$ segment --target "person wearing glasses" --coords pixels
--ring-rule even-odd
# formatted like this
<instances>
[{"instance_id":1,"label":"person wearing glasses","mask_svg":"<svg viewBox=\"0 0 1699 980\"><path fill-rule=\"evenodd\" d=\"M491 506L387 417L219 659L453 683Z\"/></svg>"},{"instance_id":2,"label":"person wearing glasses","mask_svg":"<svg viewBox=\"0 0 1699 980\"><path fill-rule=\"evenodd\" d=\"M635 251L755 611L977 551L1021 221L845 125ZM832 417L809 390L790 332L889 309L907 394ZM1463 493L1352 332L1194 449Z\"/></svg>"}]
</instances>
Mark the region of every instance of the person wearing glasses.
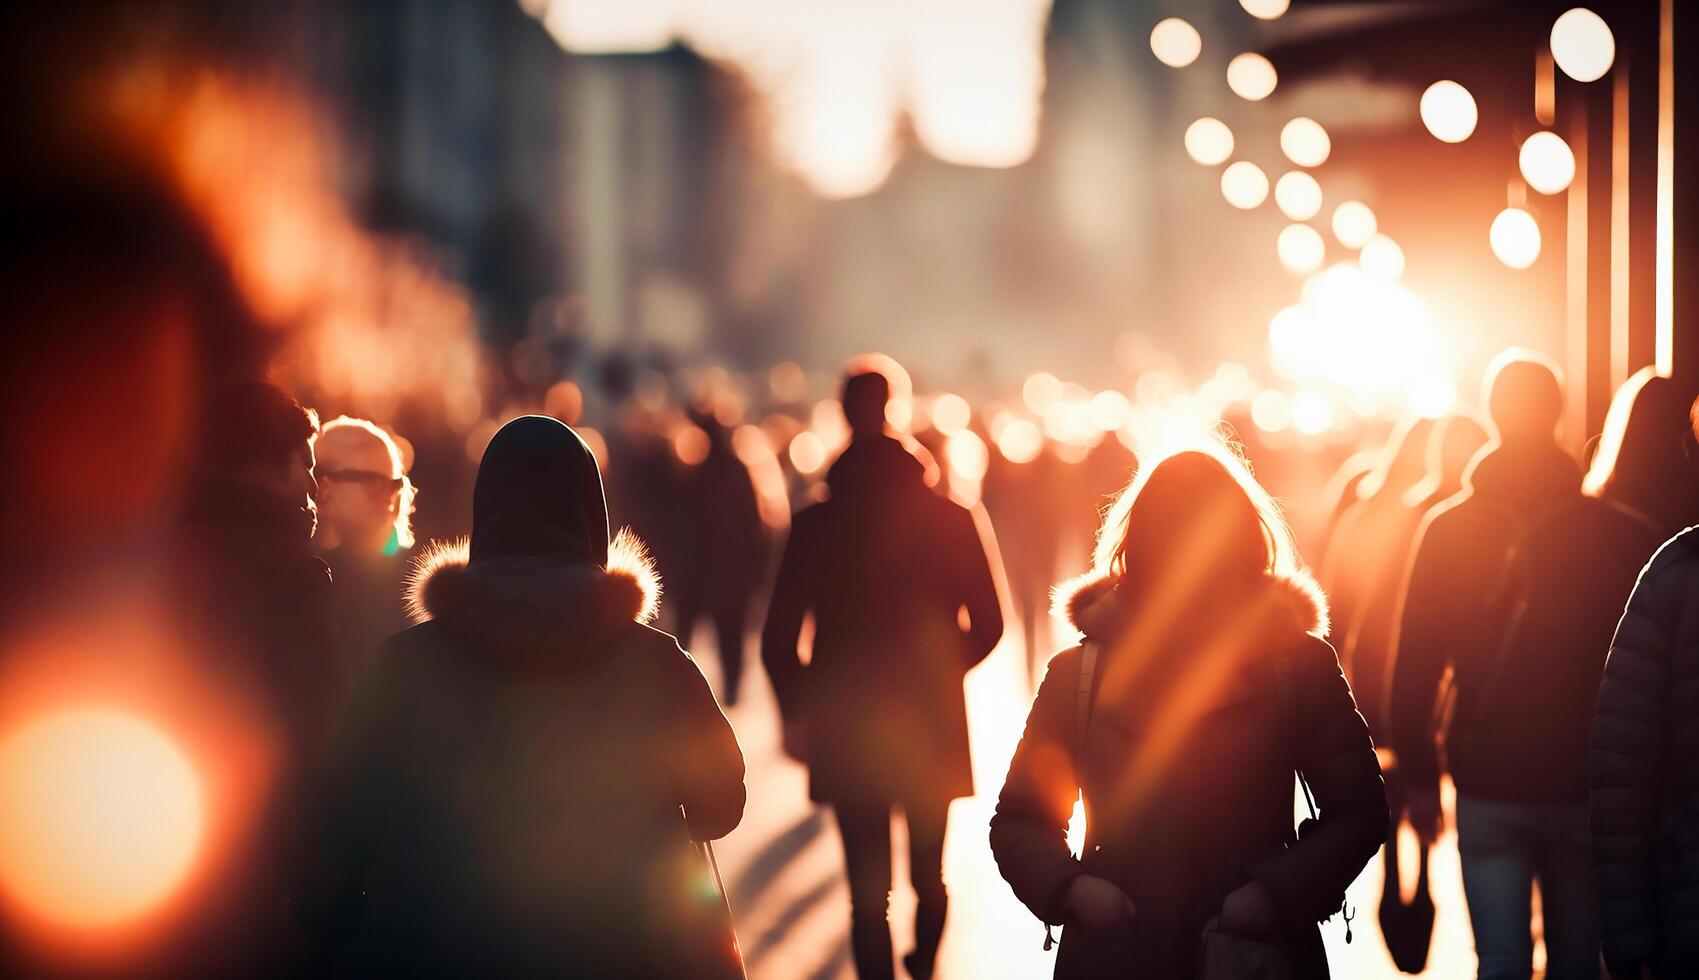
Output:
<instances>
[{"instance_id":1,"label":"person wearing glasses","mask_svg":"<svg viewBox=\"0 0 1699 980\"><path fill-rule=\"evenodd\" d=\"M392 435L368 420L342 416L324 424L315 444L319 527L314 543L331 569L334 587L335 621L350 671L355 675L385 639L407 625L402 593L414 537L411 526L415 489L406 474L402 454Z\"/></svg>"}]
</instances>

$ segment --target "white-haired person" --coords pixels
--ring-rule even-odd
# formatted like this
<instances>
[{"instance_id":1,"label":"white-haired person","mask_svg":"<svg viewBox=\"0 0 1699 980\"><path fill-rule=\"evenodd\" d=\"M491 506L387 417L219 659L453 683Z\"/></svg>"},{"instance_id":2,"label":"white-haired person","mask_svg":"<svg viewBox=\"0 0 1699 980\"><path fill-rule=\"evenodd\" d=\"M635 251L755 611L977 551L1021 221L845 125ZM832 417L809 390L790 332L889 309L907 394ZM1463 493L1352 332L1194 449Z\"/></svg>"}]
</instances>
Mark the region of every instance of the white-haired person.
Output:
<instances>
[{"instance_id":1,"label":"white-haired person","mask_svg":"<svg viewBox=\"0 0 1699 980\"><path fill-rule=\"evenodd\" d=\"M319 527L314 543L332 572L336 622L344 655L350 659L349 669L357 673L386 638L407 626L402 593L414 537L411 525L415 489L405 471L404 457L395 439L384 429L369 420L342 416L323 424L315 444Z\"/></svg>"}]
</instances>

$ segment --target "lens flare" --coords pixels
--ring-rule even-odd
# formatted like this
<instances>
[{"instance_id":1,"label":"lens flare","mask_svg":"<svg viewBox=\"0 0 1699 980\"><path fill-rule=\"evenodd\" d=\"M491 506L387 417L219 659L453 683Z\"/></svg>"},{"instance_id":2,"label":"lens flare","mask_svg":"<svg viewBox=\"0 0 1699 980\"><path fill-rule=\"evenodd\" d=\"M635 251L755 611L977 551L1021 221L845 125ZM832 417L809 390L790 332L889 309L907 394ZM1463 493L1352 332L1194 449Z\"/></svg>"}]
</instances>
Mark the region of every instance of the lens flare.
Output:
<instances>
[{"instance_id":1,"label":"lens flare","mask_svg":"<svg viewBox=\"0 0 1699 980\"><path fill-rule=\"evenodd\" d=\"M1230 90L1247 101L1259 101L1266 98L1275 90L1278 80L1276 70L1266 57L1252 52L1247 52L1234 57L1227 66L1226 77Z\"/></svg>"},{"instance_id":2,"label":"lens flare","mask_svg":"<svg viewBox=\"0 0 1699 980\"><path fill-rule=\"evenodd\" d=\"M1524 210L1516 208L1506 208L1495 217L1489 231L1489 240L1493 251L1503 264L1513 269L1527 269L1537 260L1541 252L1542 240L1539 226L1531 214Z\"/></svg>"},{"instance_id":3,"label":"lens flare","mask_svg":"<svg viewBox=\"0 0 1699 980\"><path fill-rule=\"evenodd\" d=\"M1222 192L1228 203L1237 208L1248 210L1260 206L1269 194L1269 182L1264 172L1254 164L1247 161L1239 161L1230 165L1222 174L1221 183Z\"/></svg>"},{"instance_id":4,"label":"lens flare","mask_svg":"<svg viewBox=\"0 0 1699 980\"><path fill-rule=\"evenodd\" d=\"M1277 207L1290 219L1296 222L1308 221L1320 212L1323 200L1322 189L1314 177L1303 171L1291 171L1281 176L1275 185L1274 192Z\"/></svg>"},{"instance_id":5,"label":"lens flare","mask_svg":"<svg viewBox=\"0 0 1699 980\"><path fill-rule=\"evenodd\" d=\"M1359 255L1359 264L1365 275L1374 280L1385 283L1394 282L1402 276L1405 265L1405 258L1402 248L1391 238L1382 234L1377 234L1364 245Z\"/></svg>"},{"instance_id":6,"label":"lens flare","mask_svg":"<svg viewBox=\"0 0 1699 980\"><path fill-rule=\"evenodd\" d=\"M1429 86L1421 97L1419 107L1420 115L1425 126L1434 137L1446 143L1460 143L1472 136L1478 122L1478 107L1471 93L1456 81L1442 80Z\"/></svg>"},{"instance_id":7,"label":"lens flare","mask_svg":"<svg viewBox=\"0 0 1699 980\"><path fill-rule=\"evenodd\" d=\"M1326 258L1326 245L1320 234L1306 224L1292 224L1282 230L1277 240L1277 253L1282 264L1287 270L1301 275L1313 272L1320 268Z\"/></svg>"},{"instance_id":8,"label":"lens flare","mask_svg":"<svg viewBox=\"0 0 1699 980\"><path fill-rule=\"evenodd\" d=\"M1199 32L1188 22L1179 18L1170 17L1158 22L1152 30L1150 37L1150 46L1157 59L1169 67L1182 68L1194 63L1201 53L1202 41Z\"/></svg>"},{"instance_id":9,"label":"lens flare","mask_svg":"<svg viewBox=\"0 0 1699 980\"><path fill-rule=\"evenodd\" d=\"M1326 162L1331 152L1331 141L1325 129L1313 119L1306 117L1297 117L1288 122L1283 128L1280 137L1281 149L1291 161L1301 167L1314 168Z\"/></svg>"},{"instance_id":10,"label":"lens flare","mask_svg":"<svg viewBox=\"0 0 1699 980\"><path fill-rule=\"evenodd\" d=\"M1334 211L1331 224L1335 237L1348 248L1362 248L1374 237L1378 229L1378 223L1374 211L1361 201L1349 200L1340 204Z\"/></svg>"},{"instance_id":11,"label":"lens flare","mask_svg":"<svg viewBox=\"0 0 1699 980\"><path fill-rule=\"evenodd\" d=\"M205 804L200 780L183 751L157 727L130 713L104 708L78 708L40 716L11 731L0 743L0 886L24 907L55 923L82 928L112 927L134 920L160 905L186 877L202 844Z\"/></svg>"},{"instance_id":12,"label":"lens flare","mask_svg":"<svg viewBox=\"0 0 1699 980\"><path fill-rule=\"evenodd\" d=\"M1607 23L1596 12L1578 7L1567 11L1555 20L1550 35L1550 45L1555 63L1567 75L1578 82L1591 82L1600 78L1610 70L1614 62L1615 48L1614 37Z\"/></svg>"},{"instance_id":13,"label":"lens flare","mask_svg":"<svg viewBox=\"0 0 1699 980\"><path fill-rule=\"evenodd\" d=\"M1235 144L1232 130L1217 118L1203 117L1192 123L1185 132L1184 145L1191 159L1204 166L1214 166L1224 162L1231 156Z\"/></svg>"},{"instance_id":14,"label":"lens flare","mask_svg":"<svg viewBox=\"0 0 1699 980\"><path fill-rule=\"evenodd\" d=\"M1529 136L1523 143L1519 153L1519 168L1528 185L1538 192L1549 195L1560 193L1567 189L1575 176L1576 164L1573 152L1565 140L1557 134L1549 131L1542 131Z\"/></svg>"}]
</instances>

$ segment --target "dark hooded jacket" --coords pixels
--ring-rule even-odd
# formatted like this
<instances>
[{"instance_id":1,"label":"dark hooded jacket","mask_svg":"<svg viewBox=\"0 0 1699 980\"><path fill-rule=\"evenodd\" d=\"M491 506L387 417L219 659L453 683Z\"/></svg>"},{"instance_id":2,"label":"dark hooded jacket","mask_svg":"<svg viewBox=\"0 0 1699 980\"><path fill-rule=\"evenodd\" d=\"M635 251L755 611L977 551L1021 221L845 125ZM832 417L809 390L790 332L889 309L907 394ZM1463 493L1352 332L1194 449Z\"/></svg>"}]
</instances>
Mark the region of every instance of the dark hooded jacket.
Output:
<instances>
[{"instance_id":1,"label":"dark hooded jacket","mask_svg":"<svg viewBox=\"0 0 1699 980\"><path fill-rule=\"evenodd\" d=\"M1392 697L1392 737L1401 767L1413 785L1435 785L1441 765L1435 734L1443 734L1446 764L1460 792L1488 799L1578 805L1587 799L1585 772L1591 716L1610 635L1638 571L1658 542L1646 522L1614 506L1579 494L1579 468L1556 447L1498 449L1479 457L1467 479L1468 491L1424 520L1405 589ZM1435 708L1441 675L1451 668L1453 701L1442 713Z\"/></svg>"},{"instance_id":2,"label":"dark hooded jacket","mask_svg":"<svg viewBox=\"0 0 1699 980\"><path fill-rule=\"evenodd\" d=\"M830 499L796 514L770 603L761 648L785 720L806 722L811 795L816 801L891 803L916 800L945 801L973 793L963 682L966 671L989 655L1002 633L1003 618L988 545L972 513L928 488L925 465L896 439L878 437L853 440L827 474ZM816 620L811 659L805 666L798 658L798 640L806 614ZM964 631L958 617L965 607L970 623Z\"/></svg>"},{"instance_id":3,"label":"dark hooded jacket","mask_svg":"<svg viewBox=\"0 0 1699 980\"><path fill-rule=\"evenodd\" d=\"M1018 897L1045 923L1064 924L1054 975L1068 978L1140 976L1182 978L1194 975L1201 931L1233 890L1255 879L1264 886L1283 916L1275 937L1291 954L1297 977L1325 977L1328 966L1316 922L1338 910L1345 890L1387 836L1388 810L1374 749L1333 650L1323 639L1326 615L1312 587L1269 575L1227 609L1215 595L1213 610L1194 610L1154 642L1137 592L1108 578L1089 579L1066 600L1073 623L1099 649L1089 720L1080 744L1079 693L1083 646L1064 651L1050 662L991 820L990 843L1000 870ZM1065 887L1082 872L1110 880L1131 898L1139 914L1125 929L1104 932L1064 920ZM1320 811L1320 826L1296 841L1293 822L1293 771L1303 770ZM1066 825L1083 790L1087 830L1082 861L1069 852Z\"/></svg>"},{"instance_id":4,"label":"dark hooded jacket","mask_svg":"<svg viewBox=\"0 0 1699 980\"><path fill-rule=\"evenodd\" d=\"M658 583L627 535L610 545L598 469L583 440L555 420L527 416L506 425L491 442L479 470L470 549L439 549L424 560L411 589L418 624L387 642L364 681L340 743L323 845L332 869L307 914L343 970L357 976L739 976L729 922L695 841L722 837L739 823L745 800L743 755L700 672L672 637L641 625L655 613Z\"/></svg>"},{"instance_id":5,"label":"dark hooded jacket","mask_svg":"<svg viewBox=\"0 0 1699 980\"><path fill-rule=\"evenodd\" d=\"M1699 976L1699 529L1689 528L1666 543L1641 573L1611 645L1591 735L1591 823L1599 889L1604 957L1616 977L1639 977L1638 967L1655 963L1659 977Z\"/></svg>"}]
</instances>

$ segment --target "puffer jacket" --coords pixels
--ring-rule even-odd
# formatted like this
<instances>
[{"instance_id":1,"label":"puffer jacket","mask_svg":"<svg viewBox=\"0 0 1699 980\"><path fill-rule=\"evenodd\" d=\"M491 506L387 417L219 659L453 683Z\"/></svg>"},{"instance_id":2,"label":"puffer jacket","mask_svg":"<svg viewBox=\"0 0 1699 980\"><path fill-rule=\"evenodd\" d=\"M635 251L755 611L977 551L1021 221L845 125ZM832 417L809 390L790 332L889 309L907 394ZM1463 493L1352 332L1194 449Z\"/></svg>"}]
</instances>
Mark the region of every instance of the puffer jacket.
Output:
<instances>
[{"instance_id":1,"label":"puffer jacket","mask_svg":"<svg viewBox=\"0 0 1699 980\"><path fill-rule=\"evenodd\" d=\"M1591 818L1602 915L1602 939L1606 961L1615 977L1637 976L1640 966L1652 963L1660 976L1683 977L1699 975L1699 528L1690 528L1665 543L1642 572L1613 640L1599 693L1590 747Z\"/></svg>"}]
</instances>

